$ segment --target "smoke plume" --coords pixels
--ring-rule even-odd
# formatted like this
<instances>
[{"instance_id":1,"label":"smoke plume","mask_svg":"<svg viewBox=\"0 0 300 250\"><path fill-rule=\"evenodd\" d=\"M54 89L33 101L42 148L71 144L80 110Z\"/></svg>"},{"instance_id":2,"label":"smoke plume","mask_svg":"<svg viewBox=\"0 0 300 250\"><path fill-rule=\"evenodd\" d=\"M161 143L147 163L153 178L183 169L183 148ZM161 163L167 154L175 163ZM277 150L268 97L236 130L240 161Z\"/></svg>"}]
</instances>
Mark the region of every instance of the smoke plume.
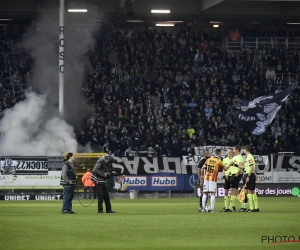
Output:
<instances>
[{"instance_id":1,"label":"smoke plume","mask_svg":"<svg viewBox=\"0 0 300 250\"><path fill-rule=\"evenodd\" d=\"M11 109L6 110L4 118L1 122L0 128L1 138L0 150L2 155L15 155L36 156L40 155L49 156L58 156L67 150L75 153L78 144L74 138L74 129L63 120L55 116L55 112L54 107L51 112L47 106L46 99L44 96L33 93L27 93L27 97L24 101L17 104ZM51 114L44 111L48 109Z\"/></svg>"},{"instance_id":2,"label":"smoke plume","mask_svg":"<svg viewBox=\"0 0 300 250\"><path fill-rule=\"evenodd\" d=\"M17 104L12 108L4 111L4 116L0 121L0 151L2 156L11 155L29 155L33 156L48 155L61 155L65 152L76 152L78 148L74 132L80 130L83 122L90 114L91 110L85 102L82 92L82 87L85 80L84 77L86 72L90 67L86 52L90 51L95 43L92 32L89 28L81 28L74 24L74 19L65 18L65 53L64 80L65 84L64 107L64 114L63 119L59 118L58 107L58 65L59 59L58 55L59 37L58 9L50 11L46 10L41 11L41 16L33 23L32 28L23 40L23 45L26 50L34 61L32 71L32 81L33 89L39 94L31 93L26 93L26 100ZM99 15L93 6L93 11L88 14L90 18L99 19Z\"/></svg>"}]
</instances>

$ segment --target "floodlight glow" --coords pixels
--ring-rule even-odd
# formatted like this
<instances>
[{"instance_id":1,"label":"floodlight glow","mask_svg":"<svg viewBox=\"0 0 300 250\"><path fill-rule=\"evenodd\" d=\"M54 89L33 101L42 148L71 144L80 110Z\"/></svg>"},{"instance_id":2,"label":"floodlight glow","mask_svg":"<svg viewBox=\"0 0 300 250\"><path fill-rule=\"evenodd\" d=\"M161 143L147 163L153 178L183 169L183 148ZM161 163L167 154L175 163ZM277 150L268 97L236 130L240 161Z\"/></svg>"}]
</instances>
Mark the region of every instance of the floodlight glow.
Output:
<instances>
[{"instance_id":1,"label":"floodlight glow","mask_svg":"<svg viewBox=\"0 0 300 250\"><path fill-rule=\"evenodd\" d=\"M68 12L81 12L81 13L89 11L86 9L68 9Z\"/></svg>"},{"instance_id":2,"label":"floodlight glow","mask_svg":"<svg viewBox=\"0 0 300 250\"><path fill-rule=\"evenodd\" d=\"M164 26L169 27L167 26L171 27L175 25L173 24L156 24L156 26Z\"/></svg>"},{"instance_id":3,"label":"floodlight glow","mask_svg":"<svg viewBox=\"0 0 300 250\"><path fill-rule=\"evenodd\" d=\"M162 14L166 13L164 14L168 14L172 11L168 10L151 10L151 13Z\"/></svg>"}]
</instances>

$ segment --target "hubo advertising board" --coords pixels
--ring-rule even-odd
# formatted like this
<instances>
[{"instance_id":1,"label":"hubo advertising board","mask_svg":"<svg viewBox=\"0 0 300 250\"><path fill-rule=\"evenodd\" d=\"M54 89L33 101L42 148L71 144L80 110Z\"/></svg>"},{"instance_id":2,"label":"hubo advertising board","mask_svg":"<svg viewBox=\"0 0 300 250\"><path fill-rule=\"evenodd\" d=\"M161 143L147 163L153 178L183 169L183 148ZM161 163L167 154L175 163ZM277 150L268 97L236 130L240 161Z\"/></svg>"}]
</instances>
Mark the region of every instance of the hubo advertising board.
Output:
<instances>
[{"instance_id":1,"label":"hubo advertising board","mask_svg":"<svg viewBox=\"0 0 300 250\"><path fill-rule=\"evenodd\" d=\"M157 191L166 191L171 190L176 191L181 190L185 190L185 175L179 174L165 173L163 174L147 175L143 176L135 175L130 175L116 176L114 179L114 189L119 190L125 190L124 186L127 190L134 190Z\"/></svg>"}]
</instances>

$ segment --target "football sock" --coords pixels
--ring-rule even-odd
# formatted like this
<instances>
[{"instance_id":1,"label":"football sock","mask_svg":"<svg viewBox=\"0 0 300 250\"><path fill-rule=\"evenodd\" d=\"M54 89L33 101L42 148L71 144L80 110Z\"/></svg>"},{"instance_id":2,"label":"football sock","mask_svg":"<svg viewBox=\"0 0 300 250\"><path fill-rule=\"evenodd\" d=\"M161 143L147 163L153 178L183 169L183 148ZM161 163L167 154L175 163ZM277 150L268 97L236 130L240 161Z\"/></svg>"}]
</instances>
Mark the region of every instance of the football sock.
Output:
<instances>
[{"instance_id":1,"label":"football sock","mask_svg":"<svg viewBox=\"0 0 300 250\"><path fill-rule=\"evenodd\" d=\"M228 197L229 196L224 196L224 206L227 210L229 208Z\"/></svg>"},{"instance_id":2,"label":"football sock","mask_svg":"<svg viewBox=\"0 0 300 250\"><path fill-rule=\"evenodd\" d=\"M203 195L202 198L202 207L204 210L206 203L207 199L207 195Z\"/></svg>"},{"instance_id":3,"label":"football sock","mask_svg":"<svg viewBox=\"0 0 300 250\"><path fill-rule=\"evenodd\" d=\"M215 204L215 196L211 196L210 200L211 206L211 210L214 210Z\"/></svg>"},{"instance_id":4,"label":"football sock","mask_svg":"<svg viewBox=\"0 0 300 250\"><path fill-rule=\"evenodd\" d=\"M258 206L258 198L256 194L257 193L253 194L252 195L254 203L254 208L256 209L260 208Z\"/></svg>"},{"instance_id":5,"label":"football sock","mask_svg":"<svg viewBox=\"0 0 300 250\"><path fill-rule=\"evenodd\" d=\"M232 207L235 207L236 203L237 196L233 196L232 194L230 204L230 208L232 211Z\"/></svg>"},{"instance_id":6,"label":"football sock","mask_svg":"<svg viewBox=\"0 0 300 250\"><path fill-rule=\"evenodd\" d=\"M202 199L203 195L201 193L200 198L200 208L202 208Z\"/></svg>"},{"instance_id":7,"label":"football sock","mask_svg":"<svg viewBox=\"0 0 300 250\"><path fill-rule=\"evenodd\" d=\"M253 195L251 194L247 194L249 206L249 209L251 210L255 209L253 207Z\"/></svg>"}]
</instances>

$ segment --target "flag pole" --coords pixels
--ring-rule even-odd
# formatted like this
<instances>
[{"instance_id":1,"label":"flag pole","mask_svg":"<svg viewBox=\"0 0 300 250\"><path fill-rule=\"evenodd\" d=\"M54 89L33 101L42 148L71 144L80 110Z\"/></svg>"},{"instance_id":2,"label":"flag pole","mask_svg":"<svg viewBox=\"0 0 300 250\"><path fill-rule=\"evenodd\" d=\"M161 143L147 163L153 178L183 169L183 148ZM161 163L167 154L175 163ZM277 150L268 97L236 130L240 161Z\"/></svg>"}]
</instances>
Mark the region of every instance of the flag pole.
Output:
<instances>
[{"instance_id":1,"label":"flag pole","mask_svg":"<svg viewBox=\"0 0 300 250\"><path fill-rule=\"evenodd\" d=\"M59 13L59 114L61 118L63 118L64 104L64 0L60 0Z\"/></svg>"}]
</instances>

